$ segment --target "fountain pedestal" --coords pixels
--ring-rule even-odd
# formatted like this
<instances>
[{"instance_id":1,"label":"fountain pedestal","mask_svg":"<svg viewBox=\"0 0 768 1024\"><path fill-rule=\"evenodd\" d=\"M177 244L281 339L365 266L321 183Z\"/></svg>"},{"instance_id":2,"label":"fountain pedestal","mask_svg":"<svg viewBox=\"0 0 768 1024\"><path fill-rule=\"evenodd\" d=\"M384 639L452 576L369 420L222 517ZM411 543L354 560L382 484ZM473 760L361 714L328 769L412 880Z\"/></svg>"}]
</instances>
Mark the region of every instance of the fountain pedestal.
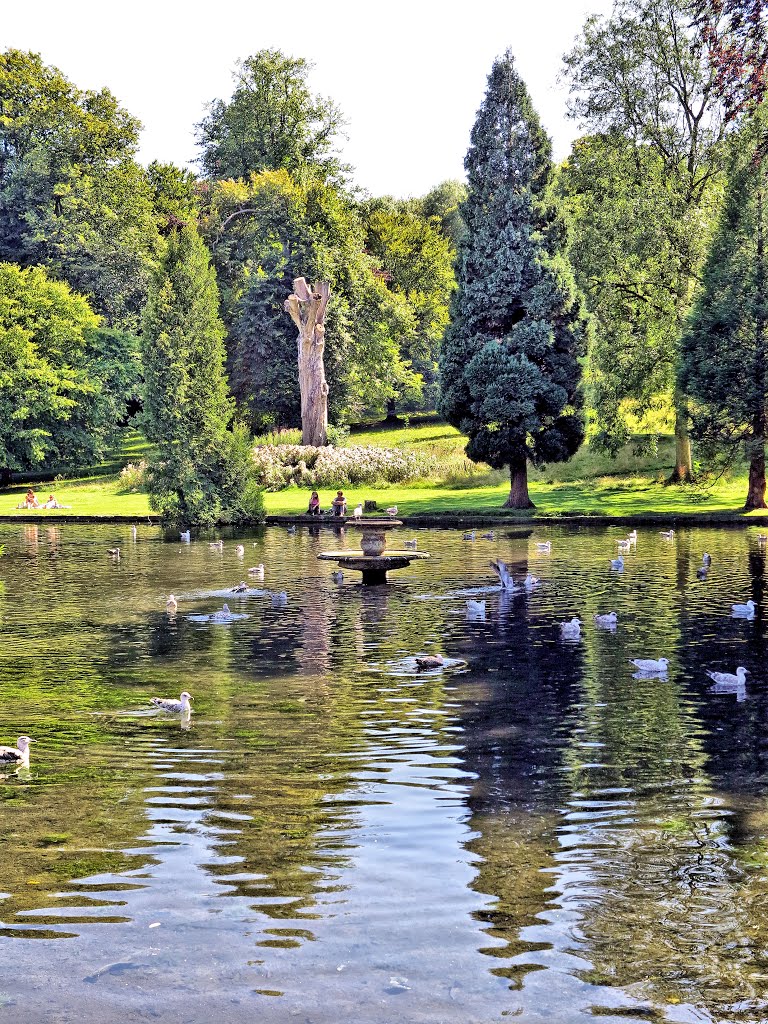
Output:
<instances>
[{"instance_id":1,"label":"fountain pedestal","mask_svg":"<svg viewBox=\"0 0 768 1024\"><path fill-rule=\"evenodd\" d=\"M371 585L387 583L387 572L406 567L414 560L430 558L427 553L410 550L386 550L386 530L403 524L397 520L366 520L348 521L346 525L362 530L361 550L325 552L318 555L319 559L336 561L341 568L362 572L362 584Z\"/></svg>"}]
</instances>

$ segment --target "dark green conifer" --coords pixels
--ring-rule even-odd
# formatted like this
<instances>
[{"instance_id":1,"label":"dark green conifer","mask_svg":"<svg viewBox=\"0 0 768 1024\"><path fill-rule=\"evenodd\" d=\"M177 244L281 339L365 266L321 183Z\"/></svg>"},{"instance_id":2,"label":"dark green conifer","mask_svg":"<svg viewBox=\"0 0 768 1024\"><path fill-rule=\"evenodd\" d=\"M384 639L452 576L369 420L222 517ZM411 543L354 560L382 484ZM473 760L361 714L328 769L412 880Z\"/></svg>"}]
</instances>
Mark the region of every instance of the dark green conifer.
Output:
<instances>
[{"instance_id":1,"label":"dark green conifer","mask_svg":"<svg viewBox=\"0 0 768 1024\"><path fill-rule=\"evenodd\" d=\"M468 196L461 208L467 231L459 249L458 286L440 360L442 414L468 436L467 455L497 468L510 467L511 491L505 507L532 508L527 486L527 465L566 460L578 449L584 435L579 358L585 351L588 323L565 251L566 236L551 187L551 148L509 51L494 63L473 131L465 165L468 175Z\"/></svg>"},{"instance_id":2,"label":"dark green conifer","mask_svg":"<svg viewBox=\"0 0 768 1024\"><path fill-rule=\"evenodd\" d=\"M224 366L224 328L219 316L218 290L206 247L192 225L171 233L165 254L154 279L144 316L143 341L146 388L144 415L146 436L159 449L150 466L150 504L167 522L182 525L207 525L256 517L259 513L260 494L253 486L249 447L240 430L229 431L234 406L228 394Z\"/></svg>"}]
</instances>

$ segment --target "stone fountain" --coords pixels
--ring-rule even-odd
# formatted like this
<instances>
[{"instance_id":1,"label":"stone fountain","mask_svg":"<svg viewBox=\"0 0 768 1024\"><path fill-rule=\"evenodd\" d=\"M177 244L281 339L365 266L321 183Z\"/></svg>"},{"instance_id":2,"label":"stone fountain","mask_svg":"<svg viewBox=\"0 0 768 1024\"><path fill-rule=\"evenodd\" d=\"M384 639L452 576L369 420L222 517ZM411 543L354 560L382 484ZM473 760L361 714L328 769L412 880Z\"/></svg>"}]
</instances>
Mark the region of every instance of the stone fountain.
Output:
<instances>
[{"instance_id":1,"label":"stone fountain","mask_svg":"<svg viewBox=\"0 0 768 1024\"><path fill-rule=\"evenodd\" d=\"M387 583L387 572L406 567L414 560L430 558L429 554L413 550L386 550L386 531L394 527L401 526L402 522L395 519L379 520L370 519L366 520L347 520L346 525L361 530L361 550L352 550L325 552L318 555L320 559L336 561L342 568L362 572L362 583L370 585Z\"/></svg>"}]
</instances>

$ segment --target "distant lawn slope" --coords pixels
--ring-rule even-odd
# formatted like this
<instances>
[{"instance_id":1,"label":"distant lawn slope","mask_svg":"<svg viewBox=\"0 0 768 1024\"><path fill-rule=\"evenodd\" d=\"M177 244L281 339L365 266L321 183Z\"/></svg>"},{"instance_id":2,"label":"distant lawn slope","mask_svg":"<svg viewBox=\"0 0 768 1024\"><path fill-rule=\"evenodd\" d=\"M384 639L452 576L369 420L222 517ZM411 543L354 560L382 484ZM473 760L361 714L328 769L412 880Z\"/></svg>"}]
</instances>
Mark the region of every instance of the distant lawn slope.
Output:
<instances>
[{"instance_id":1,"label":"distant lawn slope","mask_svg":"<svg viewBox=\"0 0 768 1024\"><path fill-rule=\"evenodd\" d=\"M668 487L663 484L673 465L673 439L665 436L654 455L635 455L629 445L614 461L584 446L570 462L531 472L530 493L540 515L612 515L718 513L740 511L746 494L746 473L723 479L708 492L694 486ZM508 514L502 507L508 490L507 474L471 463L463 453L465 440L454 428L426 416L408 426L392 428L374 427L354 430L345 443L407 449L424 453L437 463L438 478L405 485L345 487L350 509L359 501L374 499L381 509L397 504L399 515L483 515ZM52 492L71 509L35 512L42 519L66 515L101 516L124 515L140 519L150 514L147 493L127 491L118 474L123 465L146 458L150 447L138 432L128 432L121 448L77 478L32 484L42 501ZM267 515L291 515L305 512L309 493L305 488L292 487L265 494ZM0 492L0 516L29 516L26 510L15 510L30 485L26 482ZM327 508L333 495L332 489L321 490L321 504ZM293 432L283 439L296 441Z\"/></svg>"}]
</instances>

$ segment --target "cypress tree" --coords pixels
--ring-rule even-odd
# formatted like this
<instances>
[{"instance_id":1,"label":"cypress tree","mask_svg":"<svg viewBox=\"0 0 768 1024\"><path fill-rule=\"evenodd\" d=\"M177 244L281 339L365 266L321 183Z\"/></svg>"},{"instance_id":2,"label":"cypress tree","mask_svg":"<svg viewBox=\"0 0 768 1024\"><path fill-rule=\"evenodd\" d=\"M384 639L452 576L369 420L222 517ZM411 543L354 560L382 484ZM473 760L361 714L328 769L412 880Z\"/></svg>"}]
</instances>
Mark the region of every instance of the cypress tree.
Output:
<instances>
[{"instance_id":1,"label":"cypress tree","mask_svg":"<svg viewBox=\"0 0 768 1024\"><path fill-rule=\"evenodd\" d=\"M206 247L193 226L185 226L170 235L164 257L154 277L143 319L143 347L146 385L144 420L147 439L157 446L158 454L150 463L150 504L167 522L182 525L212 525L223 520L235 521L258 515L260 495L252 483L249 448L241 430L228 431L234 407L228 393L224 365L224 327L219 315L218 289Z\"/></svg>"},{"instance_id":2,"label":"cypress tree","mask_svg":"<svg viewBox=\"0 0 768 1024\"><path fill-rule=\"evenodd\" d=\"M768 319L768 256L766 252L768 192L766 185L767 154L757 144L765 138L765 114L747 124L733 145L726 192L718 225L702 275L702 284L682 340L682 373L684 386L689 393L693 435L701 441L704 454L722 457L726 463L743 453L749 462L749 481L745 510L767 507L765 451L767 426L766 405L768 398L768 360L766 326Z\"/></svg>"},{"instance_id":3,"label":"cypress tree","mask_svg":"<svg viewBox=\"0 0 768 1024\"><path fill-rule=\"evenodd\" d=\"M567 460L578 448L584 436L579 357L585 350L589 324L565 253L566 233L552 191L551 146L515 66L510 50L493 65L465 161L468 178L468 196L461 209L467 230L459 249L457 290L440 360L442 414L469 437L466 451L471 459L510 469L511 489L505 508L530 508L526 465Z\"/></svg>"}]
</instances>

